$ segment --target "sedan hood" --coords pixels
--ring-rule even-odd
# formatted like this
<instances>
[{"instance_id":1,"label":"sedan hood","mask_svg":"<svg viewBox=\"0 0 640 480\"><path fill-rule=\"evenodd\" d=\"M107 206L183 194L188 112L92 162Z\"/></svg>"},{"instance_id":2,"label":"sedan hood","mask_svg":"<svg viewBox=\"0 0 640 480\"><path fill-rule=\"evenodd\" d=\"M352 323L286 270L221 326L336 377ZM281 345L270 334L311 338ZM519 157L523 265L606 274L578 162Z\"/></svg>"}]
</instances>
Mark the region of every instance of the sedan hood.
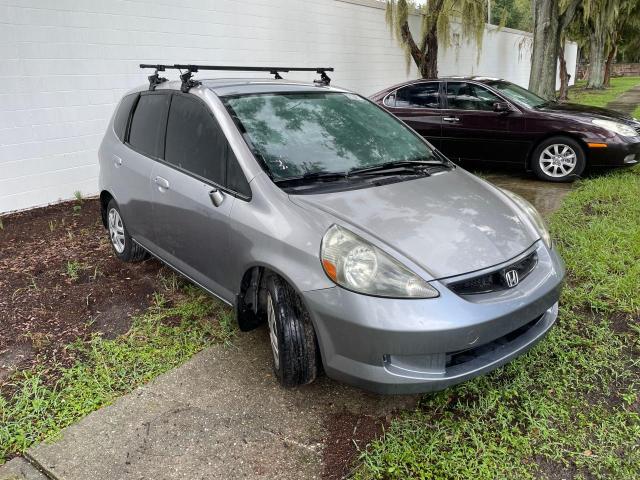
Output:
<instances>
[{"instance_id":1,"label":"sedan hood","mask_svg":"<svg viewBox=\"0 0 640 480\"><path fill-rule=\"evenodd\" d=\"M540 237L512 201L494 187L457 167L445 173L386 185L339 192L308 195L291 195L289 199L300 206L316 208L334 216L337 223L346 227L353 226L367 233L384 244L382 248L388 252L396 251L427 271L436 279L453 276L489 267L506 261L516 256L532 245Z\"/></svg>"},{"instance_id":2,"label":"sedan hood","mask_svg":"<svg viewBox=\"0 0 640 480\"><path fill-rule=\"evenodd\" d=\"M610 120L620 121L627 124L634 123L630 116L616 111L598 107L568 103L549 103L535 109L540 112L559 114L563 116L584 118L590 120L594 118L598 118Z\"/></svg>"}]
</instances>

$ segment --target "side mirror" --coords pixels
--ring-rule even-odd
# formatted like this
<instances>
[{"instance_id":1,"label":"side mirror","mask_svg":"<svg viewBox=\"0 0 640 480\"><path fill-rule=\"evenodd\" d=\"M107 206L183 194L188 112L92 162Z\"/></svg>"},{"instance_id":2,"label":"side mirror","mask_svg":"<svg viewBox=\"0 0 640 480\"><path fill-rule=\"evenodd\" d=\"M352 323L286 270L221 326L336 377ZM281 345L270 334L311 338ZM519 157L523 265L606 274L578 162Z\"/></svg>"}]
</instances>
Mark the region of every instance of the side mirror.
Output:
<instances>
[{"instance_id":1,"label":"side mirror","mask_svg":"<svg viewBox=\"0 0 640 480\"><path fill-rule=\"evenodd\" d=\"M219 207L224 201L225 197L223 193L218 189L213 189L209 194L210 198L212 202L215 207Z\"/></svg>"},{"instance_id":2,"label":"side mirror","mask_svg":"<svg viewBox=\"0 0 640 480\"><path fill-rule=\"evenodd\" d=\"M495 102L493 105L493 111L499 113L504 113L512 111L510 105L506 102Z\"/></svg>"}]
</instances>

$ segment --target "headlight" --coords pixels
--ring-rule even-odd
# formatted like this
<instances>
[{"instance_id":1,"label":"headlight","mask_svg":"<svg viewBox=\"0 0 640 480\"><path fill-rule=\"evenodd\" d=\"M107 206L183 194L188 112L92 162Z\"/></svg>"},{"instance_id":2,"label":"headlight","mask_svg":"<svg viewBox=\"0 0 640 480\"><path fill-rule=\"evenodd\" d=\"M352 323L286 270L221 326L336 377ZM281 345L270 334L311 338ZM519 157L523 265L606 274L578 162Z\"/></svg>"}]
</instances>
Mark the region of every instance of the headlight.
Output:
<instances>
[{"instance_id":1,"label":"headlight","mask_svg":"<svg viewBox=\"0 0 640 480\"><path fill-rule=\"evenodd\" d=\"M631 126L618 122L609 120L599 119L593 119L592 123L607 130L611 131L618 134L622 136L636 136L637 132Z\"/></svg>"},{"instance_id":2,"label":"headlight","mask_svg":"<svg viewBox=\"0 0 640 480\"><path fill-rule=\"evenodd\" d=\"M531 203L520 196L506 189L501 189L501 191L511 198L526 215L531 220L539 234L548 248L552 247L551 237L545 222L540 214Z\"/></svg>"},{"instance_id":3,"label":"headlight","mask_svg":"<svg viewBox=\"0 0 640 480\"><path fill-rule=\"evenodd\" d=\"M342 227L333 224L328 230L322 239L321 256L321 262L326 273L336 284L353 291L365 294L385 297L404 298L433 298L439 295L438 291L421 278L381 250L357 235Z\"/></svg>"}]
</instances>

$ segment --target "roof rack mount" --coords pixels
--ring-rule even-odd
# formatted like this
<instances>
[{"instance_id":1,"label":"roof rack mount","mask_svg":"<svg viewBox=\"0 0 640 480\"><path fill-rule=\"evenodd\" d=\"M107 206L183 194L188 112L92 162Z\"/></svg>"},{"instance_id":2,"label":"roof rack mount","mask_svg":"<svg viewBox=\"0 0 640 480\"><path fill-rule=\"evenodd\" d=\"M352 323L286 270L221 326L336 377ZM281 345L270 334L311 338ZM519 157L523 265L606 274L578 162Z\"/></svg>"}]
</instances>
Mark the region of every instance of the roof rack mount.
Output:
<instances>
[{"instance_id":1,"label":"roof rack mount","mask_svg":"<svg viewBox=\"0 0 640 480\"><path fill-rule=\"evenodd\" d=\"M176 69L181 71L180 79L182 80L181 90L186 93L191 87L199 85L201 82L192 79L193 73L203 70L214 71L246 71L255 72L262 71L269 72L276 79L282 79L281 73L297 71L306 71L320 73L320 79L313 82L319 85L329 86L331 79L325 72L334 72L334 67L272 67L250 66L224 66L204 65L182 64L167 65L159 64L140 64L140 68L155 68L155 74L148 77L150 82L149 89L154 90L157 85L168 80L157 74L168 69ZM183 73L182 74L182 70L187 70Z\"/></svg>"}]
</instances>

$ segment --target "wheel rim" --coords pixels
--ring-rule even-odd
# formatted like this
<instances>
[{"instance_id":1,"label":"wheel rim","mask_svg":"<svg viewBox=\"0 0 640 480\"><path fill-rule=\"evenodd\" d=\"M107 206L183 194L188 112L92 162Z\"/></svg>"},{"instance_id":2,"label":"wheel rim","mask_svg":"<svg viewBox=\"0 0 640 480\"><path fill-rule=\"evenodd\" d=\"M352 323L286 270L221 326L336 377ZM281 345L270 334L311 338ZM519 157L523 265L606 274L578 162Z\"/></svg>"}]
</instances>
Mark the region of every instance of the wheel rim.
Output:
<instances>
[{"instance_id":1,"label":"wheel rim","mask_svg":"<svg viewBox=\"0 0 640 480\"><path fill-rule=\"evenodd\" d=\"M552 144L545 148L541 154L539 160L539 164L542 171L548 176L556 178L565 177L575 170L577 162L577 156L575 151L571 146L564 144Z\"/></svg>"},{"instance_id":2,"label":"wheel rim","mask_svg":"<svg viewBox=\"0 0 640 480\"><path fill-rule=\"evenodd\" d=\"M109 232L112 244L118 253L122 253L125 248L125 241L124 226L121 218L118 211L114 208L109 211L108 218L108 224Z\"/></svg>"},{"instance_id":3,"label":"wheel rim","mask_svg":"<svg viewBox=\"0 0 640 480\"><path fill-rule=\"evenodd\" d=\"M272 299L271 294L267 294L267 317L271 344L275 367L277 370L279 367L279 352L277 331L276 316Z\"/></svg>"}]
</instances>

